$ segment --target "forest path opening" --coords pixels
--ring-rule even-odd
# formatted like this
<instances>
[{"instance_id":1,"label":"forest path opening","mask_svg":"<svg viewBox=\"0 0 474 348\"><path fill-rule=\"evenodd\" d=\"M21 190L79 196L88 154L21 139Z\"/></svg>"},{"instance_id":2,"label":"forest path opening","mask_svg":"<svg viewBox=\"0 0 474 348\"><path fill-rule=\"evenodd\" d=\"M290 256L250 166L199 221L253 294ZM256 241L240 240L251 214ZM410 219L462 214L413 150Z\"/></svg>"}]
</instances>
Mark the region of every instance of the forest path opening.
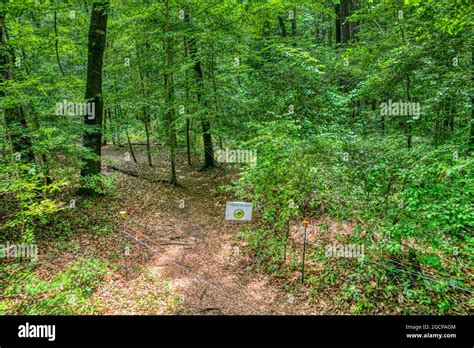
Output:
<instances>
[{"instance_id":1,"label":"forest path opening","mask_svg":"<svg viewBox=\"0 0 474 348\"><path fill-rule=\"evenodd\" d=\"M126 230L124 236L133 247L146 249L150 257L145 266L153 274L171 283L171 292L182 295L185 314L284 314L293 312L290 297L277 286L272 284L268 275L257 271L247 256L242 255L237 237L239 230L246 227L243 223L224 220L225 204L232 197L218 191L220 186L230 181L230 175L219 169L208 171L198 171L197 167L188 167L184 161L178 161L177 172L178 180L182 187L175 187L158 182L154 183L140 178L124 175L129 193L126 198L131 203L133 214L129 216L128 225L134 228ZM143 171L136 169L139 173L150 172L144 176L155 179L168 177L168 164L165 158L154 160L154 167L150 169L143 167ZM105 147L104 154L106 159L116 163L123 163L123 149ZM132 233L134 229L142 232L144 237L138 237ZM138 168L133 163L127 163L127 168ZM139 158L139 163L146 163L144 159Z\"/></svg>"}]
</instances>

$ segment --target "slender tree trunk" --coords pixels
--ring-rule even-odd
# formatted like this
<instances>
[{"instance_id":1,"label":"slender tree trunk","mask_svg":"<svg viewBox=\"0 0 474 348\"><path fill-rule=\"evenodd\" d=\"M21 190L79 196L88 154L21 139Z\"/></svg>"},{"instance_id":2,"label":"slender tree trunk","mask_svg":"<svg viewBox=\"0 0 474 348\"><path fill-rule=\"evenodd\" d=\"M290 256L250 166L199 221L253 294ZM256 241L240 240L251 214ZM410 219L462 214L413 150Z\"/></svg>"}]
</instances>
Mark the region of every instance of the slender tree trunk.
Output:
<instances>
[{"instance_id":1,"label":"slender tree trunk","mask_svg":"<svg viewBox=\"0 0 474 348\"><path fill-rule=\"evenodd\" d=\"M116 122L114 129L116 140L117 144L119 148L122 147L120 136L119 127L117 123ZM123 115L119 106L115 105L114 112L115 110L114 115L116 116L116 120L120 119L118 118L119 114L121 116Z\"/></svg>"},{"instance_id":2,"label":"slender tree trunk","mask_svg":"<svg viewBox=\"0 0 474 348\"><path fill-rule=\"evenodd\" d=\"M100 174L101 168L101 147L103 107L102 90L102 75L103 59L106 41L108 1L100 1L93 4L92 8L89 32L88 55L87 78L85 98L88 103L93 103L95 107L95 113L92 118L84 114L84 123L88 126L95 126L98 128L93 131L87 130L83 136L83 145L100 158L98 159L83 159L84 165L81 171L81 178L90 175ZM91 193L83 190L85 194Z\"/></svg>"},{"instance_id":3,"label":"slender tree trunk","mask_svg":"<svg viewBox=\"0 0 474 348\"><path fill-rule=\"evenodd\" d=\"M127 140L132 157L133 157L134 163L138 163L137 162L132 145L130 141L129 132L128 134L128 129L125 129L125 133L126 133Z\"/></svg>"},{"instance_id":4,"label":"slender tree trunk","mask_svg":"<svg viewBox=\"0 0 474 348\"><path fill-rule=\"evenodd\" d=\"M471 110L470 131L470 136L468 146L468 154L471 154L474 150L474 99L472 93L471 95ZM471 54L471 86L474 82L474 49Z\"/></svg>"},{"instance_id":5,"label":"slender tree trunk","mask_svg":"<svg viewBox=\"0 0 474 348\"><path fill-rule=\"evenodd\" d=\"M287 36L285 24L283 19L282 16L278 16L279 26L281 31L281 35L282 37L286 37Z\"/></svg>"},{"instance_id":6,"label":"slender tree trunk","mask_svg":"<svg viewBox=\"0 0 474 348\"><path fill-rule=\"evenodd\" d=\"M165 0L165 32L166 36L164 40L166 57L166 69L164 77L165 83L166 97L167 117L169 140L170 144L171 174L170 184L177 186L178 184L176 172L176 155L177 139L175 125L175 112L173 104L174 100L174 86L172 69L173 67L173 60L172 39L169 34L169 20L170 16L169 9L169 0Z\"/></svg>"},{"instance_id":7,"label":"slender tree trunk","mask_svg":"<svg viewBox=\"0 0 474 348\"><path fill-rule=\"evenodd\" d=\"M108 124L109 132L113 145L116 145L116 141L115 139L116 135L114 135L114 132L112 126L112 112L110 108L108 108L108 113L107 111L108 119Z\"/></svg>"},{"instance_id":8,"label":"slender tree trunk","mask_svg":"<svg viewBox=\"0 0 474 348\"><path fill-rule=\"evenodd\" d=\"M145 127L146 137L146 143L147 155L148 165L152 168L152 161L150 141L150 116L148 111L146 107L142 107L143 117L143 122ZM138 42L136 42L136 49L138 66L138 70L143 97L147 99L148 95L147 90L145 84L145 75L144 75Z\"/></svg>"},{"instance_id":9,"label":"slender tree trunk","mask_svg":"<svg viewBox=\"0 0 474 348\"><path fill-rule=\"evenodd\" d=\"M190 122L189 115L186 115L186 125L185 132L186 140L187 162L188 166L192 166L190 147ZM185 89L186 97L186 101L189 102L189 78L188 69L186 69L185 74L185 80L186 84ZM189 57L189 44L187 39L185 35L183 41L184 51L184 55L186 59Z\"/></svg>"},{"instance_id":10,"label":"slender tree trunk","mask_svg":"<svg viewBox=\"0 0 474 348\"><path fill-rule=\"evenodd\" d=\"M152 167L151 146L150 143L150 132L149 130L150 120L147 114L145 113L144 117L144 121L146 137L146 141L147 157L149 167Z\"/></svg>"},{"instance_id":11,"label":"slender tree trunk","mask_svg":"<svg viewBox=\"0 0 474 348\"><path fill-rule=\"evenodd\" d=\"M190 143L190 120L188 117L186 120L186 140L187 158L187 162L190 167L192 164L191 158Z\"/></svg>"},{"instance_id":12,"label":"slender tree trunk","mask_svg":"<svg viewBox=\"0 0 474 348\"><path fill-rule=\"evenodd\" d=\"M104 114L102 126L102 145L107 145L107 117L105 116L107 113L108 108L104 112Z\"/></svg>"},{"instance_id":13,"label":"slender tree trunk","mask_svg":"<svg viewBox=\"0 0 474 348\"><path fill-rule=\"evenodd\" d=\"M412 145L412 126L411 121L409 118L406 123L407 143L407 148L410 149L411 149ZM407 102L409 102L411 101L410 90L410 79L408 75L406 81L406 86Z\"/></svg>"}]
</instances>

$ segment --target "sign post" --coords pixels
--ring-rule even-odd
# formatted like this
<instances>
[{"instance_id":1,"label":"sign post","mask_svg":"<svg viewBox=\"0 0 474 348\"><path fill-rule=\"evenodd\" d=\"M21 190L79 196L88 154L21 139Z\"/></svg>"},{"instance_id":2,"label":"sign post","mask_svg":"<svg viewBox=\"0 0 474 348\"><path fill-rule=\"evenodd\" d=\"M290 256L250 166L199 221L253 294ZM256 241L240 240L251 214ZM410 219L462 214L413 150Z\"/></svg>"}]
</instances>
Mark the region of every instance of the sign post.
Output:
<instances>
[{"instance_id":1,"label":"sign post","mask_svg":"<svg viewBox=\"0 0 474 348\"><path fill-rule=\"evenodd\" d=\"M302 260L301 279L301 283L304 284L304 279L305 263L305 259L306 243L307 231L307 227L309 223L309 221L305 220L303 221L304 227L304 240L303 251Z\"/></svg>"}]
</instances>

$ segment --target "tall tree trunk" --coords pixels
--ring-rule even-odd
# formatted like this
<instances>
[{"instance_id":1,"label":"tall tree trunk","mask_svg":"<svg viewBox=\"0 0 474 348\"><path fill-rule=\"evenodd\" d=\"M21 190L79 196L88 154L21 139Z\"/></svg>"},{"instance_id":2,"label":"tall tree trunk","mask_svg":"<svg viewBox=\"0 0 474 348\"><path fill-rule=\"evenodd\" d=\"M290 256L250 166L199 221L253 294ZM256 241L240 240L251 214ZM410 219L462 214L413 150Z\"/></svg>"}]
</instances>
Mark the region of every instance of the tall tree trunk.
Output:
<instances>
[{"instance_id":1,"label":"tall tree trunk","mask_svg":"<svg viewBox=\"0 0 474 348\"><path fill-rule=\"evenodd\" d=\"M101 146L103 107L102 88L102 77L103 59L106 41L108 1L100 1L93 4L92 8L89 32L87 78L85 98L88 103L94 103L95 107L95 113L94 117L88 117L88 115L84 115L84 125L97 127L94 131L87 130L83 137L83 145L100 158L98 159L84 159L84 165L81 171L81 178L90 175L100 174L101 166ZM91 192L82 191L86 194Z\"/></svg>"},{"instance_id":2,"label":"tall tree trunk","mask_svg":"<svg viewBox=\"0 0 474 348\"><path fill-rule=\"evenodd\" d=\"M186 120L186 140L187 158L187 162L190 167L192 164L191 158L190 143L190 120L188 117Z\"/></svg>"},{"instance_id":3,"label":"tall tree trunk","mask_svg":"<svg viewBox=\"0 0 474 348\"><path fill-rule=\"evenodd\" d=\"M341 0L341 43L343 44L350 40L351 37L350 32L350 23L348 19L350 15L350 9L349 0Z\"/></svg>"},{"instance_id":4,"label":"tall tree trunk","mask_svg":"<svg viewBox=\"0 0 474 348\"><path fill-rule=\"evenodd\" d=\"M336 44L340 44L341 42L341 8L340 4L336 4L335 7L336 18L335 23L335 29L336 36L335 41L336 39Z\"/></svg>"},{"instance_id":5,"label":"tall tree trunk","mask_svg":"<svg viewBox=\"0 0 474 348\"><path fill-rule=\"evenodd\" d=\"M190 55L194 62L194 69L197 81L198 86L197 91L197 95L198 103L203 106L207 111L207 103L203 102L202 94L201 94L204 89L204 78L202 69L201 62L197 56L197 38L193 37L189 42L189 49ZM201 121L203 137L204 153L204 164L203 169L213 167L215 166L211 132L211 126L209 121L204 118Z\"/></svg>"},{"instance_id":6,"label":"tall tree trunk","mask_svg":"<svg viewBox=\"0 0 474 348\"><path fill-rule=\"evenodd\" d=\"M168 131L170 146L171 172L170 184L177 186L178 184L176 172L176 155L177 139L175 125L175 112L173 104L174 100L174 86L172 69L173 67L173 60L172 39L169 33L169 20L170 16L169 9L169 0L165 0L165 41L164 39L166 58L166 70L164 75L166 96L167 120Z\"/></svg>"}]
</instances>

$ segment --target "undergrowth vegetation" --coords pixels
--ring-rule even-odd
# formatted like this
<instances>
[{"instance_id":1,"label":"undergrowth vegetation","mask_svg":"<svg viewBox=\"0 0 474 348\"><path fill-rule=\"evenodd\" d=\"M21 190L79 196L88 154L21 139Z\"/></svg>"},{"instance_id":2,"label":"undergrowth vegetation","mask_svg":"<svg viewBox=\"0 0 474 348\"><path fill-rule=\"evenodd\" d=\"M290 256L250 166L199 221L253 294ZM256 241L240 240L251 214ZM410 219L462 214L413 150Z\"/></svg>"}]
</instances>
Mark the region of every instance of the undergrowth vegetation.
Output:
<instances>
[{"instance_id":1,"label":"undergrowth vegetation","mask_svg":"<svg viewBox=\"0 0 474 348\"><path fill-rule=\"evenodd\" d=\"M316 289L336 287L342 299L351 302L354 313L375 313L384 312L422 314L468 313L470 299L472 268L474 211L472 205L474 189L473 162L472 157L457 156L459 148L454 144L446 144L433 149L430 145L421 143L411 150L403 149L394 138L361 137L354 135L348 137L334 132L304 137L302 128L292 124L271 123L261 130L252 144L258 151L258 167L247 166L232 188L241 198L254 200L263 220L256 230L247 230L243 235L253 253L266 265L266 269L281 277L300 270L301 238L297 242L288 240L290 224L298 225L298 233L303 234L302 219L309 219L316 225L315 242L309 247L310 259L316 263L308 268L308 283ZM340 243L364 245L365 254L362 260L327 258L325 249L337 236L326 237L326 225L318 218L325 215L336 221L346 221L351 223L350 235L339 235ZM325 266L319 270L317 263L321 263Z\"/></svg>"}]
</instances>

